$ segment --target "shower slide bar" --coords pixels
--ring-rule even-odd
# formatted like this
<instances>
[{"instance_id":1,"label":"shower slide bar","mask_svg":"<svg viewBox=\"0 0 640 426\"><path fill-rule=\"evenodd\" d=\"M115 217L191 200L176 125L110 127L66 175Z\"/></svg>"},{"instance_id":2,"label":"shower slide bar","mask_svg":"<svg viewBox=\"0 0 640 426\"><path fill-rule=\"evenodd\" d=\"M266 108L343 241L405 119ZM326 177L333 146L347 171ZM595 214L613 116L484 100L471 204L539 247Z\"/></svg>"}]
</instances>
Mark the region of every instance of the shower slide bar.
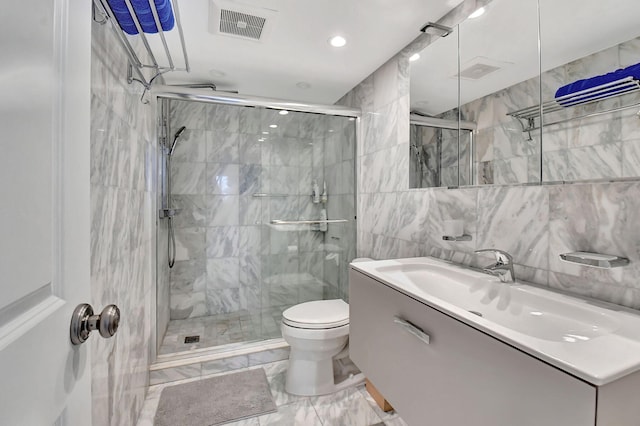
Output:
<instances>
[{"instance_id":1,"label":"shower slide bar","mask_svg":"<svg viewBox=\"0 0 640 426\"><path fill-rule=\"evenodd\" d=\"M190 71L190 66L187 53L177 0L170 0L175 18L175 25L178 31L182 53L184 60L184 68L180 68L176 67L163 30L155 4L154 0L148 0L163 48L168 62L168 66L162 66L159 64L147 37L135 12L132 5L131 0L124 0L127 7L140 36L145 49L149 58L148 64L142 61L130 42L129 38L121 28L116 19L114 13L107 0L94 0L94 6L99 9L99 13L108 19L96 22L103 24L110 19L112 29L128 57L131 68L135 68L138 78L134 79L130 69L127 82L139 81L148 91L155 78L162 74L171 71ZM142 72L142 68L150 68L156 70L156 74L148 81Z\"/></svg>"},{"instance_id":2,"label":"shower slide bar","mask_svg":"<svg viewBox=\"0 0 640 426\"><path fill-rule=\"evenodd\" d=\"M307 224L311 225L316 224L344 223L350 222L346 219L333 219L329 220L295 220L291 221L287 220L271 220L270 223L274 225L294 225Z\"/></svg>"}]
</instances>

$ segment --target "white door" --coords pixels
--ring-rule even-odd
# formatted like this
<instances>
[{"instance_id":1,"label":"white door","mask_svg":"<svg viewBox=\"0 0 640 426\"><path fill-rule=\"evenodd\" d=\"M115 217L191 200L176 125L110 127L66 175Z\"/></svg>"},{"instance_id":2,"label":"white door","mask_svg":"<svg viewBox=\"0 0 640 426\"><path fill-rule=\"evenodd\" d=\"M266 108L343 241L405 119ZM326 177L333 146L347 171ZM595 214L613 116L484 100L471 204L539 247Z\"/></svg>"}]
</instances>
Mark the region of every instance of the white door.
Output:
<instances>
[{"instance_id":1,"label":"white door","mask_svg":"<svg viewBox=\"0 0 640 426\"><path fill-rule=\"evenodd\" d=\"M87 0L21 0L3 2L0 14L0 425L91 425L90 369L88 344L72 347L69 337L70 318L77 304L89 301L90 291L90 214L89 191L91 2Z\"/></svg>"}]
</instances>

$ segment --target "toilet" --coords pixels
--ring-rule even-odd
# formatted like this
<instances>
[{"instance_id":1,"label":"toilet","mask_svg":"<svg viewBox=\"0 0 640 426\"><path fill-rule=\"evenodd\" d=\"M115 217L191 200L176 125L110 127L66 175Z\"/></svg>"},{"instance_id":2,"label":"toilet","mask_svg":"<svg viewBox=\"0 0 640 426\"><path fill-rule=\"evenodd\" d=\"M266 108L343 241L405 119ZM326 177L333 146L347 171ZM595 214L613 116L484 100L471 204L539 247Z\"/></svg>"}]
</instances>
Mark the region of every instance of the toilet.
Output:
<instances>
[{"instance_id":1,"label":"toilet","mask_svg":"<svg viewBox=\"0 0 640 426\"><path fill-rule=\"evenodd\" d=\"M285 389L288 393L303 396L314 396L332 393L364 382L364 376L348 358L349 312L349 305L341 299L305 302L294 306L284 311L281 328L283 338L290 346L289 366L287 371ZM366 258L357 258L352 263L373 260Z\"/></svg>"}]
</instances>

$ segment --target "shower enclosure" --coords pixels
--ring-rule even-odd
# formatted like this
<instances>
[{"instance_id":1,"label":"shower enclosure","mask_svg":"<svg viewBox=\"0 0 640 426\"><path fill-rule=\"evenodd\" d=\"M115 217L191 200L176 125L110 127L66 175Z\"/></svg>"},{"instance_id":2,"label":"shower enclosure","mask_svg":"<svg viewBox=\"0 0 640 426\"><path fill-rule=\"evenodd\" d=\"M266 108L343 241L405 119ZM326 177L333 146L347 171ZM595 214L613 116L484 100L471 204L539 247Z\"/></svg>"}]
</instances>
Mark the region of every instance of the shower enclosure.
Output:
<instances>
[{"instance_id":1,"label":"shower enclosure","mask_svg":"<svg viewBox=\"0 0 640 426\"><path fill-rule=\"evenodd\" d=\"M474 123L449 119L416 116L412 114L410 129L410 188L445 187L455 187L474 184L476 178L474 170L473 145L473 131L476 127ZM458 115L456 109L454 115Z\"/></svg>"},{"instance_id":2,"label":"shower enclosure","mask_svg":"<svg viewBox=\"0 0 640 426\"><path fill-rule=\"evenodd\" d=\"M162 188L171 188L171 195L165 192L158 227L158 356L208 348L223 350L236 348L240 344L280 338L280 322L283 309L305 301L341 298L346 299L348 263L355 257L356 229L355 149L357 120L353 111L336 108L338 115L327 114L328 110L305 108L305 112L283 109L282 103L273 105L243 99L243 106L228 104L230 97L217 98L211 96L203 101L160 98L164 158L159 167ZM167 254L169 220L172 224L175 241L175 265L169 269ZM179 137L169 161L166 157L177 133L183 127L187 127ZM311 192L318 188L315 198Z\"/></svg>"}]
</instances>

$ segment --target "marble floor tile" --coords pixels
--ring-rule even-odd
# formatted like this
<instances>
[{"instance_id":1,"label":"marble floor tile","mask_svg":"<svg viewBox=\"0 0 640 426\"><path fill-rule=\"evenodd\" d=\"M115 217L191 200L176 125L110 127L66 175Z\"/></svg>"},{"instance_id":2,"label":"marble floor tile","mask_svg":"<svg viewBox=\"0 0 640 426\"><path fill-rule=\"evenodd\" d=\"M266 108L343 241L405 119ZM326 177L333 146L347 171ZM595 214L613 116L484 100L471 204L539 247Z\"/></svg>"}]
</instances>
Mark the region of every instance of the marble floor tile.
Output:
<instances>
[{"instance_id":1,"label":"marble floor tile","mask_svg":"<svg viewBox=\"0 0 640 426\"><path fill-rule=\"evenodd\" d=\"M280 325L283 311L290 306L288 305L268 308L261 311L251 311L243 310L235 312L201 317L170 321L159 351L161 355L203 348L221 346L221 345L277 338L281 338ZM200 341L196 343L185 344L184 337L194 335L200 336ZM266 361L266 362L275 361L277 357Z\"/></svg>"},{"instance_id":2,"label":"marble floor tile","mask_svg":"<svg viewBox=\"0 0 640 426\"><path fill-rule=\"evenodd\" d=\"M289 360L281 360L283 361L278 361L266 364L265 363L262 367L265 371L267 378L273 377L286 371L288 364Z\"/></svg>"},{"instance_id":3,"label":"marble floor tile","mask_svg":"<svg viewBox=\"0 0 640 426\"><path fill-rule=\"evenodd\" d=\"M278 411L275 413L258 417L259 423L260 426L323 426L322 422L315 410L313 406L307 398L292 404L278 406Z\"/></svg>"},{"instance_id":4,"label":"marble floor tile","mask_svg":"<svg viewBox=\"0 0 640 426\"><path fill-rule=\"evenodd\" d=\"M363 386L354 387L334 394L315 397L302 397L287 394L284 390L284 386L288 361L278 361L258 367L251 367L234 370L234 372L248 369L261 368L265 370L278 411L274 413L240 420L225 424L225 426L286 426L290 425L311 426L331 426L335 425L354 426L408 426L395 412L387 413L382 412L368 394ZM203 369L203 377L186 379L170 383L150 386L138 421L136 426L152 426L162 390L167 386L200 380L229 373L205 374Z\"/></svg>"},{"instance_id":5,"label":"marble floor tile","mask_svg":"<svg viewBox=\"0 0 640 426\"><path fill-rule=\"evenodd\" d=\"M403 419L398 416L397 416L392 419L386 420L382 423L386 426L408 426L408 425Z\"/></svg>"},{"instance_id":6,"label":"marble floor tile","mask_svg":"<svg viewBox=\"0 0 640 426\"><path fill-rule=\"evenodd\" d=\"M245 419L233 422L228 423L224 423L223 426L260 426L261 424L258 417L253 417L251 418Z\"/></svg>"},{"instance_id":7,"label":"marble floor tile","mask_svg":"<svg viewBox=\"0 0 640 426\"><path fill-rule=\"evenodd\" d=\"M154 385L162 383L173 382L187 378L199 377L202 373L201 365L200 363L183 366L151 371L149 380L151 385Z\"/></svg>"},{"instance_id":8,"label":"marble floor tile","mask_svg":"<svg viewBox=\"0 0 640 426\"><path fill-rule=\"evenodd\" d=\"M381 420L359 390L359 388L349 388L333 394L310 398L311 403L322 420L324 426L369 426L380 422Z\"/></svg>"},{"instance_id":9,"label":"marble floor tile","mask_svg":"<svg viewBox=\"0 0 640 426\"><path fill-rule=\"evenodd\" d=\"M399 417L399 415L394 411L385 412L379 407L373 398L369 393L363 385L357 388L361 393L365 399L372 408L378 417L386 423Z\"/></svg>"}]
</instances>

